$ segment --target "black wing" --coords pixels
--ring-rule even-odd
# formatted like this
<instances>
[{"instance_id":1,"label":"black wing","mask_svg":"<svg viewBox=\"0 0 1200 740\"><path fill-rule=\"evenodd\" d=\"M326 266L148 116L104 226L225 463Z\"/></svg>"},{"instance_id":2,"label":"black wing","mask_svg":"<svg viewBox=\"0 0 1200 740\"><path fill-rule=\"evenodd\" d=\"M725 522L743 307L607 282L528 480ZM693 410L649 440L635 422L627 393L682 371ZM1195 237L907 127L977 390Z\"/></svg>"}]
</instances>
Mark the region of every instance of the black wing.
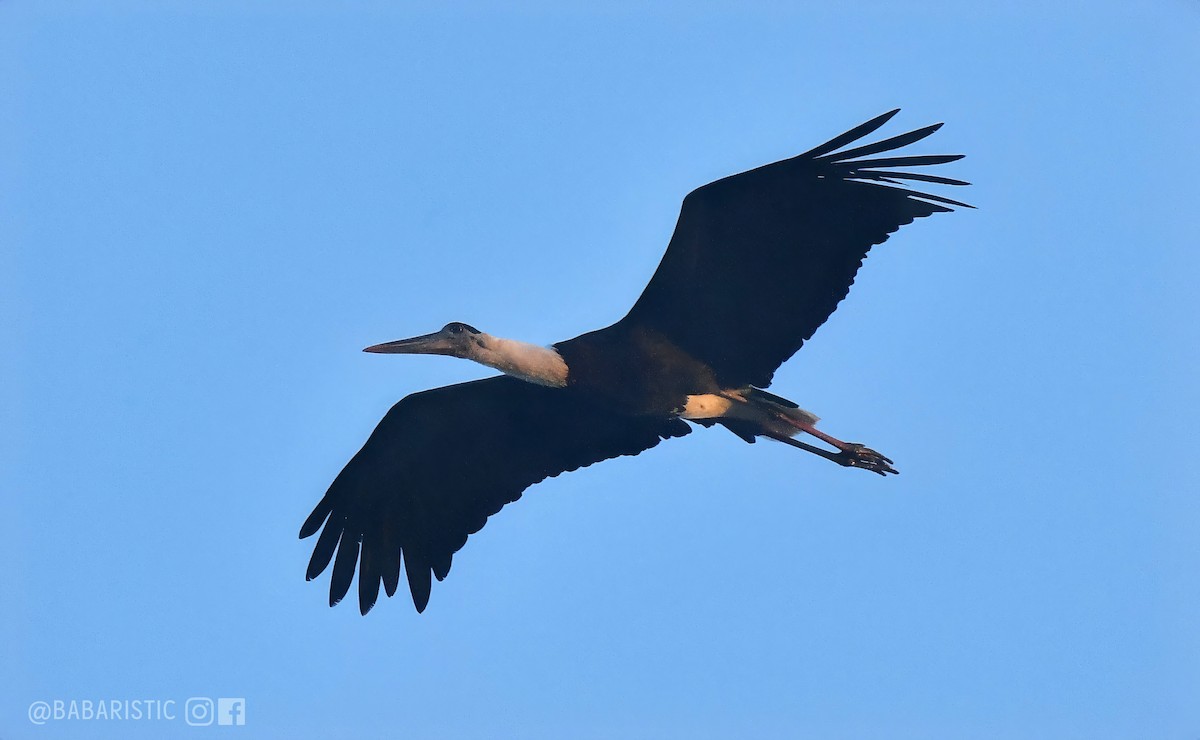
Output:
<instances>
[{"instance_id":1,"label":"black wing","mask_svg":"<svg viewBox=\"0 0 1200 740\"><path fill-rule=\"evenodd\" d=\"M899 110L873 119L802 155L709 183L686 196L676 229L657 271L624 321L659 331L694 356L710 365L724 386L769 385L774 370L801 347L844 299L869 249L912 220L968 204L892 186L907 180L966 186L963 181L928 174L893 171L889 168L940 164L960 159L962 155L907 156L860 159L919 141L940 128L938 124L839 153L830 153L877 130Z\"/></svg>"},{"instance_id":2,"label":"black wing","mask_svg":"<svg viewBox=\"0 0 1200 740\"><path fill-rule=\"evenodd\" d=\"M364 614L375 604L381 581L390 597L397 589L402 555L414 605L420 613L428 603L432 575L441 581L450 570L452 555L504 505L517 500L528 486L548 477L622 455L635 455L668 438L682 436L690 431L685 421L618 416L569 389L553 389L502 376L411 394L392 407L365 444L341 472L301 528L300 538L311 536L324 526L308 566L307 577L311 581L333 561L329 605L337 604L349 590L358 563L360 611Z\"/></svg>"}]
</instances>

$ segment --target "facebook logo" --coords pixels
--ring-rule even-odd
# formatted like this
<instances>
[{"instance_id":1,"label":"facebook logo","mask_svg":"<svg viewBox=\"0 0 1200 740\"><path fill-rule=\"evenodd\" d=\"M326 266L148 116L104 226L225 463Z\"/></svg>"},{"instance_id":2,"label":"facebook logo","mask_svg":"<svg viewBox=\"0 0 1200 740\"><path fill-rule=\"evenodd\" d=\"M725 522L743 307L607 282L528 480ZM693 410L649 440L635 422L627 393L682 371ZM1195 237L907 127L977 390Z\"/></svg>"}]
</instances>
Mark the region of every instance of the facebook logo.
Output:
<instances>
[{"instance_id":1,"label":"facebook logo","mask_svg":"<svg viewBox=\"0 0 1200 740\"><path fill-rule=\"evenodd\" d=\"M236 725L240 726L245 724L245 698L219 698L217 701L217 725Z\"/></svg>"}]
</instances>

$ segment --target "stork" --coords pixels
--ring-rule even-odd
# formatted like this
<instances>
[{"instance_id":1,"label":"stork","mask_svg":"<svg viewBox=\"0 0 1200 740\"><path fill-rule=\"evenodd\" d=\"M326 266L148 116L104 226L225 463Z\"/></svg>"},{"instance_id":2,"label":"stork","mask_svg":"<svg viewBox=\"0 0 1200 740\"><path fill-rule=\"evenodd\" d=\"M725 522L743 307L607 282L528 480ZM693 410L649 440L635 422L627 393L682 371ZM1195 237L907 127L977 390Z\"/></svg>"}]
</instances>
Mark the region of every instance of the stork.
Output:
<instances>
[{"instance_id":1,"label":"stork","mask_svg":"<svg viewBox=\"0 0 1200 740\"><path fill-rule=\"evenodd\" d=\"M366 347L370 353L451 355L501 370L501 375L412 394L395 404L334 481L300 529L301 539L320 532L306 572L310 581L333 563L328 603L333 607L348 593L357 567L359 609L364 616L376 603L381 584L389 598L398 588L402 562L416 611L426 609L433 580L447 577L454 553L495 514L538 481L612 458L637 454L700 427L722 426L748 443L765 436L843 465L885 475L896 473L891 460L865 445L841 441L816 428L817 416L766 390L776 369L812 337L846 295L869 249L912 220L969 204L905 188L905 180L965 186L964 180L891 169L949 163L963 155L871 156L905 147L934 133L941 123L842 151L887 123L899 109L876 117L802 154L704 185L685 196L673 236L654 275L628 314L612 325L545 348L495 336L455 321L435 333ZM801 434L828 448L797 439Z\"/></svg>"}]
</instances>

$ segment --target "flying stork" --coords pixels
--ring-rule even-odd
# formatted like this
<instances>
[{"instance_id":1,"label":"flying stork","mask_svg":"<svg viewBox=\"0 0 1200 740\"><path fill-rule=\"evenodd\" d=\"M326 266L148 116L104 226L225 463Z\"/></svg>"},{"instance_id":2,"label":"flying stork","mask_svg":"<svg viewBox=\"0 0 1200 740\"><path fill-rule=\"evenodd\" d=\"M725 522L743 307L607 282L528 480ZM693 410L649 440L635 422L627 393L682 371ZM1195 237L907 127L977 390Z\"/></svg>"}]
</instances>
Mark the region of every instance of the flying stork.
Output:
<instances>
[{"instance_id":1,"label":"flying stork","mask_svg":"<svg viewBox=\"0 0 1200 740\"><path fill-rule=\"evenodd\" d=\"M885 475L896 472L890 459L863 445L841 441L816 428L817 417L767 390L775 370L811 337L846 295L869 249L912 220L969 205L948 198L905 189L903 180L949 185L969 184L946 177L891 169L948 163L963 155L869 157L917 142L940 129L940 123L872 143L837 151L881 128L899 109L876 117L803 154L707 184L686 195L675 230L657 270L628 314L612 325L545 348L495 336L455 321L435 333L366 347L372 353L451 355L499 369L502 375L411 394L395 404L334 481L300 529L301 539L321 531L306 571L310 581L333 563L328 603L333 607L349 592L357 566L360 613L365 614L375 605L381 584L390 598L397 590L402 560L416 611L426 609L433 579L446 578L454 555L488 518L540 480L619 456L639 454L664 440L688 435L692 423L707 427L721 425L748 443L765 436L846 466ZM794 439L805 434L833 449Z\"/></svg>"}]
</instances>

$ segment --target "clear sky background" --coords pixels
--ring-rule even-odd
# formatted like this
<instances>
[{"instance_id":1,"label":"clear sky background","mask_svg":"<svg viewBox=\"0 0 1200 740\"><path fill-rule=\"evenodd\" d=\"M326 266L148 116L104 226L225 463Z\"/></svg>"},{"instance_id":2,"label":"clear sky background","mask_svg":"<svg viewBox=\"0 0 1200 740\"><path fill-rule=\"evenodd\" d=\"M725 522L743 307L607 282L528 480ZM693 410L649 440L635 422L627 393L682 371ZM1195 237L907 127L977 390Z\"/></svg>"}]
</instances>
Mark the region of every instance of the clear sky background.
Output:
<instances>
[{"instance_id":1,"label":"clear sky background","mask_svg":"<svg viewBox=\"0 0 1200 740\"><path fill-rule=\"evenodd\" d=\"M1200 733L1200 564L1198 212L1200 4L1175 0L1129 3L752 4L735 13L713 4L603 3L586 12L544 4L283 3L75 3L0 2L0 548L0 737L467 737L1198 738ZM716 178L795 154L894 106L905 110L881 135L948 122L920 151L969 155L941 172L976 183L954 192L980 208L914 223L872 254L848 301L776 378L774 389L821 415L828 432L871 445L893 458L903 475L887 480L767 442L750 446L715 430L538 485L470 540L421 616L404 593L362 618L353 604L326 607L328 580L303 581L312 542L295 538L313 503L396 398L490 372L459 360L362 355L361 347L466 321L492 333L547 344L615 321L632 303L661 257L684 193ZM33 701L141 698L178 701L176 721L29 723ZM187 697L245 697L247 726L193 730L181 717Z\"/></svg>"}]
</instances>

